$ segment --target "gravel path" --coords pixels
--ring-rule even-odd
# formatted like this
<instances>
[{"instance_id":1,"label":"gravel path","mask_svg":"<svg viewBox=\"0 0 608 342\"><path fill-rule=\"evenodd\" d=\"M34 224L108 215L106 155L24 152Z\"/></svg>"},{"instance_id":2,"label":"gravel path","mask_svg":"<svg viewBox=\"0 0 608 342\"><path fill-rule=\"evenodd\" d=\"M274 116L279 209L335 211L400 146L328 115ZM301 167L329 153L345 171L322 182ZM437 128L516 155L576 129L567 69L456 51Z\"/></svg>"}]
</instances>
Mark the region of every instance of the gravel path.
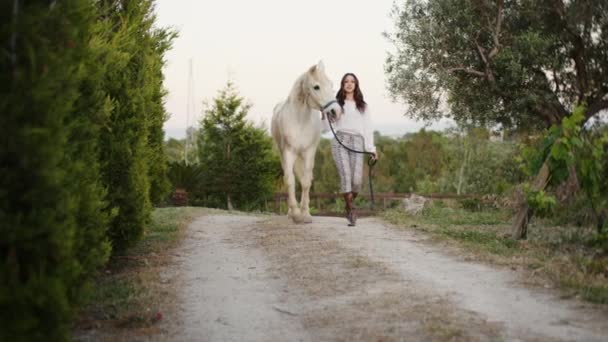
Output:
<instances>
[{"instance_id":1,"label":"gravel path","mask_svg":"<svg viewBox=\"0 0 608 342\"><path fill-rule=\"evenodd\" d=\"M315 217L313 224L297 225L280 216L210 215L201 217L190 225L187 237L178 251L172 267L162 276L172 278L177 287L179 300L174 315L165 319L159 339L175 341L501 341L608 341L608 323L606 310L573 299L564 300L554 291L527 288L519 283L515 272L465 261L452 251L448 253L439 246L426 243L424 236L410 231L398 230L378 219L370 218L360 219L356 228L347 227L343 218Z\"/></svg>"}]
</instances>

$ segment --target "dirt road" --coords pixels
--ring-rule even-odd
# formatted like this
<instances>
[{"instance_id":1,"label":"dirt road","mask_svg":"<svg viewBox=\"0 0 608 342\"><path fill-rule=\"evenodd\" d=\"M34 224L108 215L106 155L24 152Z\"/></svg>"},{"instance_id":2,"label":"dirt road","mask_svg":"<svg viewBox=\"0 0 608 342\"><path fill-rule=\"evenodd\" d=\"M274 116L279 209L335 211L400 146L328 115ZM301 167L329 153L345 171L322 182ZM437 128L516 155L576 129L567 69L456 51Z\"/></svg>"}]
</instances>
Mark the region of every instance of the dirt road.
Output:
<instances>
[{"instance_id":1,"label":"dirt road","mask_svg":"<svg viewBox=\"0 0 608 342\"><path fill-rule=\"evenodd\" d=\"M190 225L187 238L178 250L172 267L163 275L176 284L179 298L174 315L164 321L159 339L177 341L495 341L608 341L608 315L605 308L599 308L571 299L561 299L556 291L527 288L520 283L516 272L465 261L457 252L427 242L425 236L409 231L400 230L374 218L359 219L357 227L347 227L343 218L315 217L312 224L296 225L279 216L209 215L200 218Z\"/></svg>"}]
</instances>

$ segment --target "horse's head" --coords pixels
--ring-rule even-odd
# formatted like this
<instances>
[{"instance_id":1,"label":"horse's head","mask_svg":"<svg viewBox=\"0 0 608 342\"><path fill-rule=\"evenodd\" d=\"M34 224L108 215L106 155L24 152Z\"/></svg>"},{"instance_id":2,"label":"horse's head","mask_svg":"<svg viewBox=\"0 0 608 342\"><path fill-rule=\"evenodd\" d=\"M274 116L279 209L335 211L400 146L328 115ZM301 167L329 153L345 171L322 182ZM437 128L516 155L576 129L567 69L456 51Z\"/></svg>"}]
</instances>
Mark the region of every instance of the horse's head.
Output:
<instances>
[{"instance_id":1,"label":"horse's head","mask_svg":"<svg viewBox=\"0 0 608 342\"><path fill-rule=\"evenodd\" d=\"M312 66L303 76L299 85L298 94L298 99L311 107L319 109L323 114L333 121L338 120L343 110L336 100L332 83L326 75L324 65L321 60L317 65Z\"/></svg>"}]
</instances>

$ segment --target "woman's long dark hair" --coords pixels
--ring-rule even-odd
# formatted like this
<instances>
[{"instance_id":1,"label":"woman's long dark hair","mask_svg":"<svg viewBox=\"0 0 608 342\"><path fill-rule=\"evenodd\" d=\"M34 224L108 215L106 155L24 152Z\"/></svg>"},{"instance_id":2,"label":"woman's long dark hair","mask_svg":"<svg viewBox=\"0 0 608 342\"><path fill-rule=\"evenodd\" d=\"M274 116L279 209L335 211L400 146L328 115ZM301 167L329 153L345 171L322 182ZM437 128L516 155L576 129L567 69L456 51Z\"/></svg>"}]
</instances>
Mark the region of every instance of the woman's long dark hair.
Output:
<instances>
[{"instance_id":1,"label":"woman's long dark hair","mask_svg":"<svg viewBox=\"0 0 608 342\"><path fill-rule=\"evenodd\" d=\"M362 93L359 87L359 81L357 77L352 73L346 73L342 78L340 85L340 90L336 93L336 98L339 104L343 107L345 102L346 94L344 90L344 84L348 76L352 76L355 81L354 98L356 105L357 109L362 113L365 111L367 103L365 101Z\"/></svg>"}]
</instances>

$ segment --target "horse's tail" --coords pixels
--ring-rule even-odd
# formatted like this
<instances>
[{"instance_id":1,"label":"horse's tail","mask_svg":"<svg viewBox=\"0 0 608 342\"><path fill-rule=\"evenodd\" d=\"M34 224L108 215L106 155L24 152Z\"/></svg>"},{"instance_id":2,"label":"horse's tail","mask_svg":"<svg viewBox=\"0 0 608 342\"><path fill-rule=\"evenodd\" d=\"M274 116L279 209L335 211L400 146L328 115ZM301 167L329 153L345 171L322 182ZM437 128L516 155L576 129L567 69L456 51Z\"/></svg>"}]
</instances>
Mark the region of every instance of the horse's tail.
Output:
<instances>
[{"instance_id":1,"label":"horse's tail","mask_svg":"<svg viewBox=\"0 0 608 342\"><path fill-rule=\"evenodd\" d=\"M283 139L279 125L279 112L285 102L280 102L275 106L273 110L273 114L271 124L271 134L279 150L279 154L282 160Z\"/></svg>"}]
</instances>

